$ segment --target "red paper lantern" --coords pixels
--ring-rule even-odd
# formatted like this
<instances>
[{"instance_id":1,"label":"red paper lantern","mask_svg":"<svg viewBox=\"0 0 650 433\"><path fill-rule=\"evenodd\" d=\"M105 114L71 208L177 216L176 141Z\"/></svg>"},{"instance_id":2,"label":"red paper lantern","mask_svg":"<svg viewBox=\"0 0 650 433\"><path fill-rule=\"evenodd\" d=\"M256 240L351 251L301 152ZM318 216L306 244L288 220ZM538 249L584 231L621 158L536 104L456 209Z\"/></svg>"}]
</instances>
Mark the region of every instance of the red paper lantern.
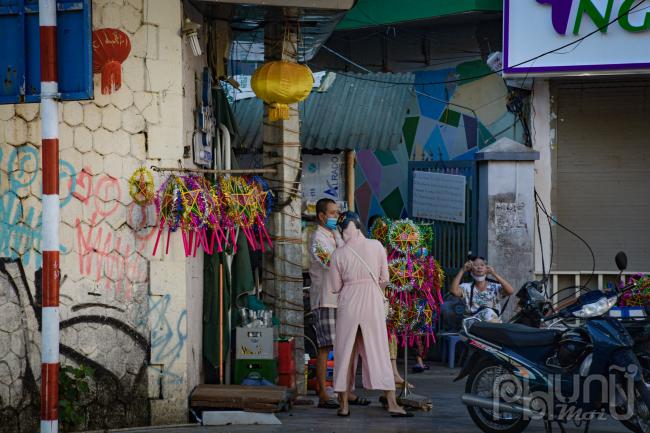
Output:
<instances>
[{"instance_id":1,"label":"red paper lantern","mask_svg":"<svg viewBox=\"0 0 650 433\"><path fill-rule=\"evenodd\" d=\"M131 48L131 44L128 35L118 29L108 28L93 30L93 73L101 73L101 94L109 94L121 87L121 64L129 55Z\"/></svg>"}]
</instances>

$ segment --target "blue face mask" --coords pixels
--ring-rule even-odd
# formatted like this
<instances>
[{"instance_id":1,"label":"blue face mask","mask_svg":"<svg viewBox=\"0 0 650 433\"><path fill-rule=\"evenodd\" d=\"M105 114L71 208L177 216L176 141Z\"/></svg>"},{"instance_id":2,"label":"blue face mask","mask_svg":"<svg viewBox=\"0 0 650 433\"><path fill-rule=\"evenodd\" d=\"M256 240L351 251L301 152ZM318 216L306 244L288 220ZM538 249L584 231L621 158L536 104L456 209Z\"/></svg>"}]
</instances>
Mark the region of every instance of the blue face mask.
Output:
<instances>
[{"instance_id":1,"label":"blue face mask","mask_svg":"<svg viewBox=\"0 0 650 433\"><path fill-rule=\"evenodd\" d=\"M324 226L331 230L335 230L337 227L338 218L327 218L327 220Z\"/></svg>"}]
</instances>

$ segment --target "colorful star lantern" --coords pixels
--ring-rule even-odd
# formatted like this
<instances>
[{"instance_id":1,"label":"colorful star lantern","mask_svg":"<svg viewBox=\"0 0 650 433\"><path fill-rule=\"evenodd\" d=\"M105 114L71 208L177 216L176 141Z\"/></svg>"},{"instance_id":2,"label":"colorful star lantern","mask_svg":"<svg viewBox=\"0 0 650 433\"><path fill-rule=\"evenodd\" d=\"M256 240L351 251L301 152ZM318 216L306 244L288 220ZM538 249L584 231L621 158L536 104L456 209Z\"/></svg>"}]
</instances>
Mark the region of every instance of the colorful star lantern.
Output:
<instances>
[{"instance_id":1,"label":"colorful star lantern","mask_svg":"<svg viewBox=\"0 0 650 433\"><path fill-rule=\"evenodd\" d=\"M369 230L370 237L379 241L385 246L387 245L387 240L389 225L389 221L381 217L375 220Z\"/></svg>"},{"instance_id":2,"label":"colorful star lantern","mask_svg":"<svg viewBox=\"0 0 650 433\"><path fill-rule=\"evenodd\" d=\"M324 266L328 267L330 266L331 256L331 252L328 251L319 244L316 244L313 248L313 253L317 260Z\"/></svg>"},{"instance_id":3,"label":"colorful star lantern","mask_svg":"<svg viewBox=\"0 0 650 433\"><path fill-rule=\"evenodd\" d=\"M260 249L264 251L266 242L272 246L270 237L265 227L272 205L272 197L267 184L258 178L236 177L234 176L223 178L214 185L204 177L193 175L181 176L171 175L161 186L155 199L160 219L160 224L153 252L155 256L162 232L167 225L168 231L166 253L169 253L169 239L172 233L180 229L186 256L195 256L201 246L207 254L213 254L216 244L217 252L222 252L230 244L236 253L237 230L241 229L253 250Z\"/></svg>"},{"instance_id":4,"label":"colorful star lantern","mask_svg":"<svg viewBox=\"0 0 650 433\"><path fill-rule=\"evenodd\" d=\"M422 240L422 236L419 228L413 221L406 219L391 222L388 231L388 243L393 250L407 256L413 253L421 246Z\"/></svg>"},{"instance_id":5,"label":"colorful star lantern","mask_svg":"<svg viewBox=\"0 0 650 433\"><path fill-rule=\"evenodd\" d=\"M244 178L240 177L229 177L221 180L221 188L226 205L228 218L232 221L232 226L237 226L241 228L253 250L260 250L265 251L264 245L267 240L271 247L272 243L264 224L267 217L267 197L269 193L268 189L251 182ZM259 242L257 238L256 231L259 236Z\"/></svg>"},{"instance_id":6,"label":"colorful star lantern","mask_svg":"<svg viewBox=\"0 0 650 433\"><path fill-rule=\"evenodd\" d=\"M622 295L620 302L620 306L628 307L639 306L650 306L650 276L643 274L636 274L629 277L626 285L634 284L634 288Z\"/></svg>"},{"instance_id":7,"label":"colorful star lantern","mask_svg":"<svg viewBox=\"0 0 650 433\"><path fill-rule=\"evenodd\" d=\"M390 281L388 287L395 292L410 292L416 287L421 287L424 283L425 273L421 261L410 261L403 257L399 257L389 261L389 271Z\"/></svg>"},{"instance_id":8,"label":"colorful star lantern","mask_svg":"<svg viewBox=\"0 0 650 433\"><path fill-rule=\"evenodd\" d=\"M153 201L155 196L154 181L152 173L147 169L143 167L139 167L133 174L129 180L129 194L135 203L141 206L147 206Z\"/></svg>"}]
</instances>

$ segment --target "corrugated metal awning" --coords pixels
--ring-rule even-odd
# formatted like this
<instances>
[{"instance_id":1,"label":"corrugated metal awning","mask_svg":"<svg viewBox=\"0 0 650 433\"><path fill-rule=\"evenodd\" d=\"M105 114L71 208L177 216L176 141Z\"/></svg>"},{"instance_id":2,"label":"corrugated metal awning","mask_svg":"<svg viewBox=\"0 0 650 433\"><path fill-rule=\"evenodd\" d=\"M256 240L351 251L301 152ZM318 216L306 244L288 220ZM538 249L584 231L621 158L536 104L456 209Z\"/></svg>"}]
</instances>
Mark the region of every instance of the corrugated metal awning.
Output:
<instances>
[{"instance_id":1,"label":"corrugated metal awning","mask_svg":"<svg viewBox=\"0 0 650 433\"><path fill-rule=\"evenodd\" d=\"M303 149L312 150L387 150L396 148L402 139L402 129L409 103L415 96L411 85L415 79L414 73L399 74L382 73L364 74L347 74L337 74L335 80L327 90L322 92L314 91L306 101L300 104L301 120L301 132L300 137ZM235 144L236 149L254 152L262 149L262 128L263 105L261 100L254 98L234 102L233 109L239 128L239 136Z\"/></svg>"}]
</instances>

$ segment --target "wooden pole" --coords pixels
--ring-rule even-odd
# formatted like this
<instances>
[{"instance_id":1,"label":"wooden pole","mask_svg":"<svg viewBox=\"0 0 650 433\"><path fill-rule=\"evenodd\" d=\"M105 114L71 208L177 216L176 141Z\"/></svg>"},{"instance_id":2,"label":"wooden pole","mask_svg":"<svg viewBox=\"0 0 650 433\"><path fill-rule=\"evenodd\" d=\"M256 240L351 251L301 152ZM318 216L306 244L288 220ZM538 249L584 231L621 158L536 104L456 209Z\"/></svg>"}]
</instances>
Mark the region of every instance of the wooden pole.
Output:
<instances>
[{"instance_id":1,"label":"wooden pole","mask_svg":"<svg viewBox=\"0 0 650 433\"><path fill-rule=\"evenodd\" d=\"M273 250L265 253L263 280L265 300L272 305L280 323L279 330L280 335L295 338L295 359L297 372L296 383L298 390L304 390L304 327L303 296L301 212L302 197L301 188L301 153L299 113L296 103L290 106L289 119L272 122L268 120L268 110L265 110L262 129L263 133L263 155L264 167L277 167L277 173L265 175L271 189L275 192L274 209L270 219L269 232L274 239ZM290 62L297 62L297 53L299 48L297 21L299 11L295 9L284 9L281 17L279 9L275 11L278 15L271 18L265 26L265 61L282 60Z\"/></svg>"},{"instance_id":2,"label":"wooden pole","mask_svg":"<svg viewBox=\"0 0 650 433\"><path fill-rule=\"evenodd\" d=\"M232 174L241 174L245 175L256 174L274 174L278 171L275 169L208 169L184 168L160 167L153 166L152 165L151 170L158 172L181 172L202 173L219 175Z\"/></svg>"},{"instance_id":3,"label":"wooden pole","mask_svg":"<svg viewBox=\"0 0 650 433\"><path fill-rule=\"evenodd\" d=\"M355 189L355 166L356 156L354 150L347 150L345 153L346 166L345 169L346 177L345 175L346 187L346 199L348 203L348 210L355 211L354 193Z\"/></svg>"}]
</instances>

